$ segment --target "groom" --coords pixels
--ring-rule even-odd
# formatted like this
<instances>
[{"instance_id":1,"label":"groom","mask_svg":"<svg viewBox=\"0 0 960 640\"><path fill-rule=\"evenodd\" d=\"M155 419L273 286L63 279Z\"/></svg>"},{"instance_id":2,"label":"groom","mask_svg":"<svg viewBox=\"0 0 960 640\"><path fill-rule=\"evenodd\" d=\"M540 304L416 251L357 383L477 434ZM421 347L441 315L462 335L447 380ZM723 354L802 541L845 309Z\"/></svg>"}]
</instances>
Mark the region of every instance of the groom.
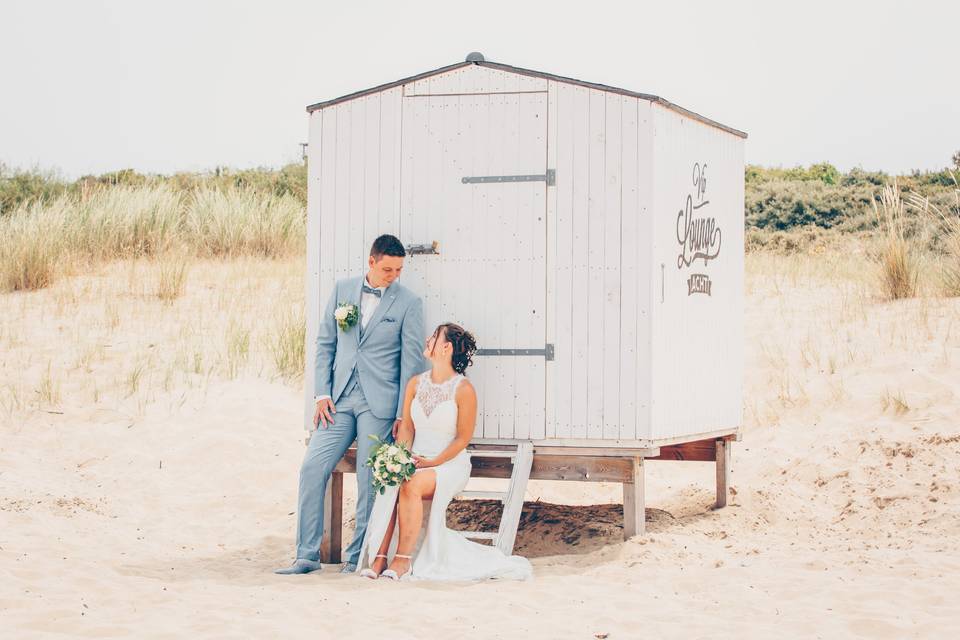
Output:
<instances>
[{"instance_id":1,"label":"groom","mask_svg":"<svg viewBox=\"0 0 960 640\"><path fill-rule=\"evenodd\" d=\"M357 440L357 472L358 492L355 536L346 551L345 573L355 570L374 496L371 484L371 470L364 465L373 445L370 434L388 440L402 418L403 392L409 379L424 369L422 354L425 335L421 299L396 281L401 272L406 252L400 241L392 235L381 235L371 246L367 275L338 281L320 320L316 344L315 409L314 422L317 427L310 439L300 471L296 559L290 567L277 570L277 574L302 574L320 569L319 552L324 525L323 518L326 485L335 467L353 441Z\"/></svg>"}]
</instances>

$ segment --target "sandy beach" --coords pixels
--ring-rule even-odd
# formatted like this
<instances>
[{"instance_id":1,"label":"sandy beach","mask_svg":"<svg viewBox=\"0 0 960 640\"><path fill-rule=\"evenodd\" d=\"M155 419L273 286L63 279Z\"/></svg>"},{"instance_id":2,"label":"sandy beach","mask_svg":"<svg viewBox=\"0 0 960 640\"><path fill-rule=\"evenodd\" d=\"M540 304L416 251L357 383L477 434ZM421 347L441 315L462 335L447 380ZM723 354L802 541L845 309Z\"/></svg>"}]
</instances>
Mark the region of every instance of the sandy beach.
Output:
<instances>
[{"instance_id":1,"label":"sandy beach","mask_svg":"<svg viewBox=\"0 0 960 640\"><path fill-rule=\"evenodd\" d=\"M960 478L960 299L926 296L899 302L879 302L863 261L846 252L791 256L747 256L747 356L743 440L733 446L731 504L713 511L714 467L707 463L650 462L647 469L647 533L623 542L619 485L532 482L516 550L534 562L534 581L469 584L390 583L340 575L333 566L310 576L280 577L271 572L292 558L297 473L303 450L300 382L277 375L271 357L272 332L285 315L303 306L301 260L198 262L191 264L184 295L169 305L156 297L157 263L121 262L59 280L47 290L0 295L0 637L129 637L544 638L954 638L960 634ZM490 519L489 511L458 503L452 517ZM346 512L352 514L356 486L346 477Z\"/></svg>"}]
</instances>

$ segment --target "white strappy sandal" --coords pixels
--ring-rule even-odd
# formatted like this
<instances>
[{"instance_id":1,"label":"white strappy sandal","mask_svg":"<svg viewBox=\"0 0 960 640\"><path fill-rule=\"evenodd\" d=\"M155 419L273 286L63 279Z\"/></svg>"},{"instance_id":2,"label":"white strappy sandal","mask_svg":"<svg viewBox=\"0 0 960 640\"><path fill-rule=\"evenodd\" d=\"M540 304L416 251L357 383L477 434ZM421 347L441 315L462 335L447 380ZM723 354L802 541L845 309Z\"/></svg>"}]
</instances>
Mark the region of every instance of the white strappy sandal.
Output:
<instances>
[{"instance_id":1,"label":"white strappy sandal","mask_svg":"<svg viewBox=\"0 0 960 640\"><path fill-rule=\"evenodd\" d=\"M382 574L378 574L370 568L365 568L360 572L360 576L365 578L372 579L376 579ZM377 554L374 558L382 558L387 559L387 556L382 554Z\"/></svg>"},{"instance_id":2,"label":"white strappy sandal","mask_svg":"<svg viewBox=\"0 0 960 640\"><path fill-rule=\"evenodd\" d=\"M412 564L411 567L401 575L399 575L393 570L387 569L380 575L394 581L405 581L409 579L412 568ZM409 555L396 554L395 557L410 559L413 557Z\"/></svg>"}]
</instances>

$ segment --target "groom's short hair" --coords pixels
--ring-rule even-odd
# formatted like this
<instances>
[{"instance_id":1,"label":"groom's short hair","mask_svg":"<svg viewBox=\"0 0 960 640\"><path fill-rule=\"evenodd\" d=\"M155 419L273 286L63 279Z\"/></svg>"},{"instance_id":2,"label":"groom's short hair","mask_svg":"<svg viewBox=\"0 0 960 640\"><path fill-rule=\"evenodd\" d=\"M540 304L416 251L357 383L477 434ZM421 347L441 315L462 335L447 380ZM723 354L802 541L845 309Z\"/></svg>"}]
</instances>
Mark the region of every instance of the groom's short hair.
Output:
<instances>
[{"instance_id":1,"label":"groom's short hair","mask_svg":"<svg viewBox=\"0 0 960 640\"><path fill-rule=\"evenodd\" d=\"M380 236L372 243L370 254L377 262L385 255L397 257L406 257L406 252L403 245L399 239L392 235L386 234Z\"/></svg>"}]
</instances>

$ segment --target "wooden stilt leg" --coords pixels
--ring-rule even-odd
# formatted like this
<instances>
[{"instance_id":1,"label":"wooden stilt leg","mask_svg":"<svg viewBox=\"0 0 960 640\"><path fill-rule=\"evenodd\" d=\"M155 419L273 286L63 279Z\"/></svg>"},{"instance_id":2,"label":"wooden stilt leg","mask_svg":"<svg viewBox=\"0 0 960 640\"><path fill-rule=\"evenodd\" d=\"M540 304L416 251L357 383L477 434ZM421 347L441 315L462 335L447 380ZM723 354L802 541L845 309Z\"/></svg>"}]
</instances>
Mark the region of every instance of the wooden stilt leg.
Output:
<instances>
[{"instance_id":1,"label":"wooden stilt leg","mask_svg":"<svg viewBox=\"0 0 960 640\"><path fill-rule=\"evenodd\" d=\"M632 459L632 483L623 483L624 538L628 539L636 535L642 535L645 531L644 469L644 460L641 456Z\"/></svg>"},{"instance_id":2,"label":"wooden stilt leg","mask_svg":"<svg viewBox=\"0 0 960 640\"><path fill-rule=\"evenodd\" d=\"M716 462L716 508L721 508L726 507L729 483L730 451L730 442L719 438L716 442L715 456Z\"/></svg>"},{"instance_id":3,"label":"wooden stilt leg","mask_svg":"<svg viewBox=\"0 0 960 640\"><path fill-rule=\"evenodd\" d=\"M324 503L324 532L320 549L321 562L334 564L341 563L342 539L343 503L343 472L334 471L328 481Z\"/></svg>"}]
</instances>

